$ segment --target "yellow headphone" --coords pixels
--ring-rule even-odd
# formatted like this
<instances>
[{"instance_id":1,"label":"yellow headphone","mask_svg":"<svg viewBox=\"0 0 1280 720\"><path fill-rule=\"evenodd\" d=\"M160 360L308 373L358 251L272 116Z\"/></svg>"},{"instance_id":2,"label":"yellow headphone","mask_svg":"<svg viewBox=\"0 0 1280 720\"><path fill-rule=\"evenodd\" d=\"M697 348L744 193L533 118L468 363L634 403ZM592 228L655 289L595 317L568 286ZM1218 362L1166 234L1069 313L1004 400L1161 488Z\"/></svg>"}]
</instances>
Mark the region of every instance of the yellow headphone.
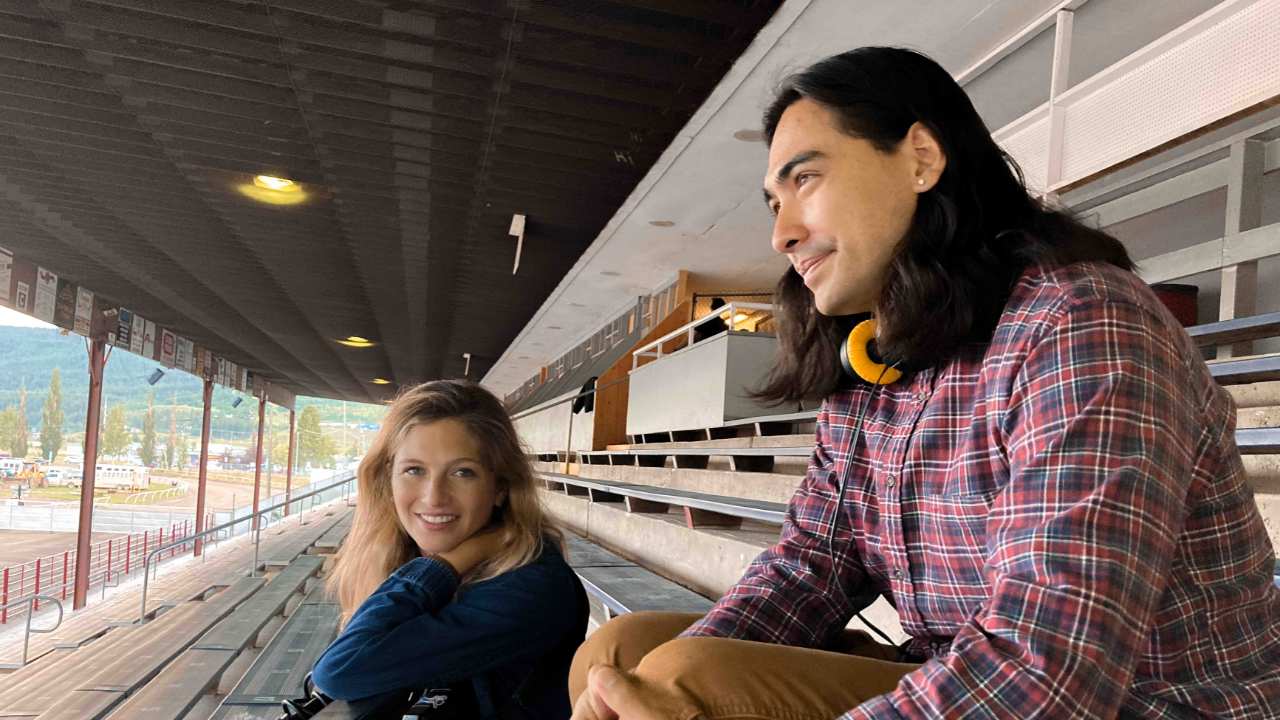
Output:
<instances>
[{"instance_id":1,"label":"yellow headphone","mask_svg":"<svg viewBox=\"0 0 1280 720\"><path fill-rule=\"evenodd\" d=\"M844 371L851 377L860 378L871 384L887 385L895 382L901 378L903 374L896 366L890 366L872 359L871 346L875 339L877 325L875 319L868 319L856 324L837 350Z\"/></svg>"}]
</instances>

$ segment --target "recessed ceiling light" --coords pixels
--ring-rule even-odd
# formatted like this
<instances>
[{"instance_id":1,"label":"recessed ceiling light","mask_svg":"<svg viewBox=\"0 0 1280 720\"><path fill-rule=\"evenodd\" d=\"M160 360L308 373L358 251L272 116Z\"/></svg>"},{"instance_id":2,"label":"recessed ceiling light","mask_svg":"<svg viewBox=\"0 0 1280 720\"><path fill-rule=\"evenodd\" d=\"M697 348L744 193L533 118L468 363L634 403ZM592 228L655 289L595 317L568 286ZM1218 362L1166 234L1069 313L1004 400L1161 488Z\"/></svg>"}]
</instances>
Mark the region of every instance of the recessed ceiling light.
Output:
<instances>
[{"instance_id":1,"label":"recessed ceiling light","mask_svg":"<svg viewBox=\"0 0 1280 720\"><path fill-rule=\"evenodd\" d=\"M374 378L371 382L378 385L386 385L391 384L391 381L387 379L378 377L380 378Z\"/></svg>"},{"instance_id":2,"label":"recessed ceiling light","mask_svg":"<svg viewBox=\"0 0 1280 720\"><path fill-rule=\"evenodd\" d=\"M613 271L602 271L599 275L610 277L620 277L621 273Z\"/></svg>"},{"instance_id":3,"label":"recessed ceiling light","mask_svg":"<svg viewBox=\"0 0 1280 720\"><path fill-rule=\"evenodd\" d=\"M245 182L237 185L236 189L244 195L259 202L274 205L291 205L303 203L308 199L308 195L296 181L290 179L269 175L256 175L251 182Z\"/></svg>"},{"instance_id":4,"label":"recessed ceiling light","mask_svg":"<svg viewBox=\"0 0 1280 720\"><path fill-rule=\"evenodd\" d=\"M548 326L547 330L561 330L562 328L563 327L557 326Z\"/></svg>"},{"instance_id":5,"label":"recessed ceiling light","mask_svg":"<svg viewBox=\"0 0 1280 720\"><path fill-rule=\"evenodd\" d=\"M355 348L366 348L374 346L377 343L359 336L349 336L344 339L337 339L336 342L345 346Z\"/></svg>"},{"instance_id":6,"label":"recessed ceiling light","mask_svg":"<svg viewBox=\"0 0 1280 720\"><path fill-rule=\"evenodd\" d=\"M300 189L294 181L290 179L267 175L257 175L254 179L254 184L259 187L270 190L280 191L295 192Z\"/></svg>"},{"instance_id":7,"label":"recessed ceiling light","mask_svg":"<svg viewBox=\"0 0 1280 720\"><path fill-rule=\"evenodd\" d=\"M764 140L764 136L762 131L757 129L742 129L733 133L733 138L745 142L758 142Z\"/></svg>"},{"instance_id":8,"label":"recessed ceiling light","mask_svg":"<svg viewBox=\"0 0 1280 720\"><path fill-rule=\"evenodd\" d=\"M669 220L654 220L649 222L650 225L656 227L670 227L674 226L674 222Z\"/></svg>"},{"instance_id":9,"label":"recessed ceiling light","mask_svg":"<svg viewBox=\"0 0 1280 720\"><path fill-rule=\"evenodd\" d=\"M734 315L733 320L736 323L740 323L748 319L749 316L745 313L740 312Z\"/></svg>"}]
</instances>

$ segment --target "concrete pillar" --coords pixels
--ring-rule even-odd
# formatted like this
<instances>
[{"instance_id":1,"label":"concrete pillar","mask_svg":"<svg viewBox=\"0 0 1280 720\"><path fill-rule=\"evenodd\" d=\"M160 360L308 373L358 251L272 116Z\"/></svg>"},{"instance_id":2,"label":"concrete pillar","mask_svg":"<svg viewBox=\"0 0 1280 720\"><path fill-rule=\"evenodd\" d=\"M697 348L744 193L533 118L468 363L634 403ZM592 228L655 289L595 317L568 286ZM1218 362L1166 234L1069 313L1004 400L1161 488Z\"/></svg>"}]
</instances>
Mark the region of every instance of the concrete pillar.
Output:
<instances>
[{"instance_id":1,"label":"concrete pillar","mask_svg":"<svg viewBox=\"0 0 1280 720\"><path fill-rule=\"evenodd\" d=\"M296 414L295 410L291 408L289 412L289 431L288 458L286 472L286 495L285 516L288 516L290 512L291 490L292 477L295 459L296 439Z\"/></svg>"},{"instance_id":2,"label":"concrete pillar","mask_svg":"<svg viewBox=\"0 0 1280 720\"><path fill-rule=\"evenodd\" d=\"M259 525L258 513L260 504L260 496L261 474L263 459L263 446L265 419L266 397L264 392L259 398L258 428L255 452L255 478L252 511L254 515L251 526L255 531Z\"/></svg>"}]
</instances>

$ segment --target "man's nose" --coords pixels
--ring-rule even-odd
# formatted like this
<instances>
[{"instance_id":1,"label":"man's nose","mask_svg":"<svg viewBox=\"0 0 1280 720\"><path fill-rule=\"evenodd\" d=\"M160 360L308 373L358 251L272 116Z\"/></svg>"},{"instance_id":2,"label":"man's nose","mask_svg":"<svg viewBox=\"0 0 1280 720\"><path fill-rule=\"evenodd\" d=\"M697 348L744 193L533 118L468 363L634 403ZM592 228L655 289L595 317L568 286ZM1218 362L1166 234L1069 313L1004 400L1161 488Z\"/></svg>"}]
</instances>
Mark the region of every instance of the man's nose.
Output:
<instances>
[{"instance_id":1,"label":"man's nose","mask_svg":"<svg viewBox=\"0 0 1280 720\"><path fill-rule=\"evenodd\" d=\"M771 242L773 248L777 253L790 254L807 236L807 230L801 220L799 212L785 205L779 209L774 221L773 231Z\"/></svg>"}]
</instances>

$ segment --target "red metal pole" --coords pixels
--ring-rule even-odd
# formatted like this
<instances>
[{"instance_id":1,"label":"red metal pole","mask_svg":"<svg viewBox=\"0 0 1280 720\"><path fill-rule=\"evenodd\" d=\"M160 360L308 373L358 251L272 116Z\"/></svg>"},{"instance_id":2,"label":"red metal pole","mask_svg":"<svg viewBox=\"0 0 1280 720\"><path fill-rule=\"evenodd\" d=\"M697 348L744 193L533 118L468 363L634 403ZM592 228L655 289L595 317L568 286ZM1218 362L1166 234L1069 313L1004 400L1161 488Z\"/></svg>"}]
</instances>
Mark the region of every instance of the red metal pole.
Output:
<instances>
[{"instance_id":1,"label":"red metal pole","mask_svg":"<svg viewBox=\"0 0 1280 720\"><path fill-rule=\"evenodd\" d=\"M263 459L263 446L265 417L266 397L264 393L259 399L258 428L255 453L256 457L255 468L255 480L253 500L253 517L251 528L257 530L259 523L258 513L259 509L261 475Z\"/></svg>"},{"instance_id":2,"label":"red metal pole","mask_svg":"<svg viewBox=\"0 0 1280 720\"><path fill-rule=\"evenodd\" d=\"M296 413L294 409L290 409L289 418L289 433L288 456L286 472L286 504L284 510L284 515L288 516L290 512L291 487L295 458L296 424Z\"/></svg>"},{"instance_id":3,"label":"red metal pole","mask_svg":"<svg viewBox=\"0 0 1280 720\"><path fill-rule=\"evenodd\" d=\"M69 555L69 551L64 551L63 560L63 573L62 578L61 599L65 600L66 596L66 592L68 575Z\"/></svg>"},{"instance_id":4,"label":"red metal pole","mask_svg":"<svg viewBox=\"0 0 1280 720\"><path fill-rule=\"evenodd\" d=\"M37 558L35 561L35 571L34 594L39 594L41 587L41 558ZM34 609L39 611L39 601L37 598L34 603Z\"/></svg>"},{"instance_id":5,"label":"red metal pole","mask_svg":"<svg viewBox=\"0 0 1280 720\"><path fill-rule=\"evenodd\" d=\"M104 585L108 582L111 574L112 560L112 539L109 539L107 545L107 552L106 573L104 577Z\"/></svg>"},{"instance_id":6,"label":"red metal pole","mask_svg":"<svg viewBox=\"0 0 1280 720\"><path fill-rule=\"evenodd\" d=\"M126 544L124 575L129 575L131 556L131 547L132 535L128 535L126 538Z\"/></svg>"},{"instance_id":7,"label":"red metal pole","mask_svg":"<svg viewBox=\"0 0 1280 720\"><path fill-rule=\"evenodd\" d=\"M204 523L204 512L206 504L207 473L211 424L211 411L214 385L212 380L206 379L204 383L203 394L203 411L198 473L198 485L195 516L197 520L195 531L198 536L205 528ZM198 557L202 554L203 542L200 538L194 542L194 556Z\"/></svg>"},{"instance_id":8,"label":"red metal pole","mask_svg":"<svg viewBox=\"0 0 1280 720\"><path fill-rule=\"evenodd\" d=\"M4 567L3 572L2 589L0 589L1 604L7 605L9 598L9 575L10 571L9 567ZM7 606L0 610L0 624L7 623Z\"/></svg>"},{"instance_id":9,"label":"red metal pole","mask_svg":"<svg viewBox=\"0 0 1280 720\"><path fill-rule=\"evenodd\" d=\"M79 516L77 535L77 562L75 566L75 581L73 595L73 609L77 610L85 606L87 597L94 494L95 485L103 374L106 358L105 340L100 337L90 340L89 361L90 384L88 402Z\"/></svg>"}]
</instances>

